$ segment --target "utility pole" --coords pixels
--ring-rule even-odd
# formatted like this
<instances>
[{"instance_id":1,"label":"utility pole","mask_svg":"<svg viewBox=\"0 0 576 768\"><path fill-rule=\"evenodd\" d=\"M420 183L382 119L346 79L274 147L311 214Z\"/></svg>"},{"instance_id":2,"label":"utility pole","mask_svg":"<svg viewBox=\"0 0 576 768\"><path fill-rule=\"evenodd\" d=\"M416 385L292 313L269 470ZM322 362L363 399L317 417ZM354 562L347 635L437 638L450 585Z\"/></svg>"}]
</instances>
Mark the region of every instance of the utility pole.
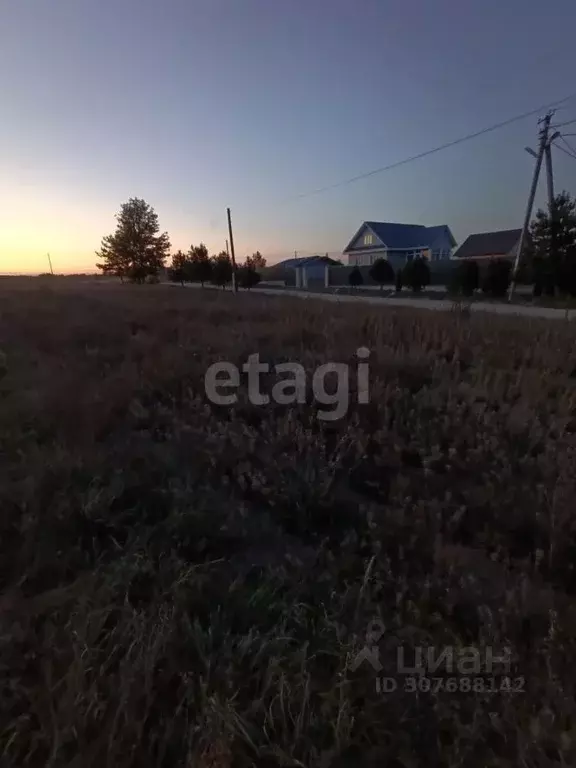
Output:
<instances>
[{"instance_id":1,"label":"utility pole","mask_svg":"<svg viewBox=\"0 0 576 768\"><path fill-rule=\"evenodd\" d=\"M50 271L52 275L54 274L50 255L49 253L47 254L49 265Z\"/></svg>"},{"instance_id":2,"label":"utility pole","mask_svg":"<svg viewBox=\"0 0 576 768\"><path fill-rule=\"evenodd\" d=\"M548 139L545 150L547 178L548 204L550 223L550 251L549 255L552 262L554 262L556 258L557 226L555 204L554 184L553 180L552 159L551 145L553 141L561 135L559 131L555 131Z\"/></svg>"},{"instance_id":3,"label":"utility pole","mask_svg":"<svg viewBox=\"0 0 576 768\"><path fill-rule=\"evenodd\" d=\"M294 256L297 261L298 258L298 252L296 249L294 252Z\"/></svg>"},{"instance_id":4,"label":"utility pole","mask_svg":"<svg viewBox=\"0 0 576 768\"><path fill-rule=\"evenodd\" d=\"M234 245L232 228L230 208L227 208L228 227L229 231L230 246L232 266L232 284L233 292L237 294L236 271L236 267Z\"/></svg>"},{"instance_id":5,"label":"utility pole","mask_svg":"<svg viewBox=\"0 0 576 768\"><path fill-rule=\"evenodd\" d=\"M548 134L551 120L554 114L554 110L550 110L546 115L538 124L542 123L542 127L540 131L539 149L536 158L536 162L531 186L522 230L517 249L508 296L508 301L512 300L519 268L521 258L529 226L539 177L543 158L548 142Z\"/></svg>"},{"instance_id":6,"label":"utility pole","mask_svg":"<svg viewBox=\"0 0 576 768\"><path fill-rule=\"evenodd\" d=\"M547 180L548 203L550 216L552 216L554 203L554 193L553 176L552 163L551 142L554 137L553 137L547 141L545 148L545 155Z\"/></svg>"},{"instance_id":7,"label":"utility pole","mask_svg":"<svg viewBox=\"0 0 576 768\"><path fill-rule=\"evenodd\" d=\"M554 190L551 147L552 137L547 142L545 148L545 158L547 182L548 208L550 228L549 258L553 264L556 251L556 219L554 201Z\"/></svg>"}]
</instances>

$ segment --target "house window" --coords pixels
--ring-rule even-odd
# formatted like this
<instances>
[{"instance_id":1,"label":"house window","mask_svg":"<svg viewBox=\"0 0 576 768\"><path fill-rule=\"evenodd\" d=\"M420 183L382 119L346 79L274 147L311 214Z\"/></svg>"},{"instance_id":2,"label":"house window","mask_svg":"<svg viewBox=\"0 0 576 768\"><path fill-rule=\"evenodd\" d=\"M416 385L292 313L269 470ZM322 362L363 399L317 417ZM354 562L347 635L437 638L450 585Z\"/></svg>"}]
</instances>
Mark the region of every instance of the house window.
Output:
<instances>
[{"instance_id":1,"label":"house window","mask_svg":"<svg viewBox=\"0 0 576 768\"><path fill-rule=\"evenodd\" d=\"M366 246L373 245L373 235L371 234L365 234L364 237L364 245Z\"/></svg>"}]
</instances>

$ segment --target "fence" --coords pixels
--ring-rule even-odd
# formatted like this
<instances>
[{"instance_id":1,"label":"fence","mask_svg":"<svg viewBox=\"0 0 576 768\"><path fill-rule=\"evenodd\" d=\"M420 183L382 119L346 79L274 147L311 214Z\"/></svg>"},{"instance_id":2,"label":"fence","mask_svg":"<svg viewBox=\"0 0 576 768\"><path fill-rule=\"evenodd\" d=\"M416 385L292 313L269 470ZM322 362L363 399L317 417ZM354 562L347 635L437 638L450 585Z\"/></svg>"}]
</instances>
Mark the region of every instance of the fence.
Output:
<instances>
[{"instance_id":1,"label":"fence","mask_svg":"<svg viewBox=\"0 0 576 768\"><path fill-rule=\"evenodd\" d=\"M354 267L345 265L313 265L308 267L285 268L272 266L264 268L261 272L262 281L269 282L280 282L289 287L307 288L312 289L320 287L340 287L349 285L349 277ZM444 287L450 284L453 273L461 264L461 260L447 260L435 262L429 262L430 276L430 287ZM359 270L362 275L363 285L375 287L379 285L370 276L370 266L359 266ZM480 282L482 282L488 266L488 260L478 260ZM528 283L521 274L518 283Z\"/></svg>"}]
</instances>

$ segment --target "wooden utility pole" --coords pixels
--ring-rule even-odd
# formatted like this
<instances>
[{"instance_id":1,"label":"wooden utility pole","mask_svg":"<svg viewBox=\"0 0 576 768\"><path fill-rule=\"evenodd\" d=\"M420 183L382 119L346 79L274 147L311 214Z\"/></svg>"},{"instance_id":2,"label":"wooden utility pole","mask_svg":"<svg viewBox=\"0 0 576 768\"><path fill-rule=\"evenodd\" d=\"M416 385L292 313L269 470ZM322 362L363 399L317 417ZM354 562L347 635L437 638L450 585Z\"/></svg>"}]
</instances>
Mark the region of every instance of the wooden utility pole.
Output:
<instances>
[{"instance_id":1,"label":"wooden utility pole","mask_svg":"<svg viewBox=\"0 0 576 768\"><path fill-rule=\"evenodd\" d=\"M48 252L47 256L49 264L50 272L53 276L53 269L50 255Z\"/></svg>"},{"instance_id":2,"label":"wooden utility pole","mask_svg":"<svg viewBox=\"0 0 576 768\"><path fill-rule=\"evenodd\" d=\"M231 219L231 215L230 208L227 208L227 213L229 233L232 268L232 284L233 292L237 294L236 270L235 253Z\"/></svg>"},{"instance_id":3,"label":"wooden utility pole","mask_svg":"<svg viewBox=\"0 0 576 768\"><path fill-rule=\"evenodd\" d=\"M548 135L550 124L554 111L549 111L543 119L538 122L543 124L540 133L539 150L536 157L536 162L531 186L522 230L517 249L509 290L508 301L512 300L523 250L529 226L539 177L543 158L548 142Z\"/></svg>"}]
</instances>

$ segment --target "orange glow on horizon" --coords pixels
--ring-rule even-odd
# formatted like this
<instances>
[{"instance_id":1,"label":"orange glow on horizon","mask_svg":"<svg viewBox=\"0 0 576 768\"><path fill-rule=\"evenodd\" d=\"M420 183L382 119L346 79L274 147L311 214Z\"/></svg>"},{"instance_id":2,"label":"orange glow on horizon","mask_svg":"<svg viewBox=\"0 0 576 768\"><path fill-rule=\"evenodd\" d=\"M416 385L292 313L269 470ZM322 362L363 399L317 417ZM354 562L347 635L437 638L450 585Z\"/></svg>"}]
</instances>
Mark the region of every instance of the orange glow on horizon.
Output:
<instances>
[{"instance_id":1,"label":"orange glow on horizon","mask_svg":"<svg viewBox=\"0 0 576 768\"><path fill-rule=\"evenodd\" d=\"M108 201L87 199L82 192L75 197L67 190L14 183L10 184L5 180L0 185L0 209L2 216L0 223L0 274L16 274L35 275L49 271L48 253L55 274L98 273L96 253L103 237L115 229L115 216L121 204L111 205ZM212 255L224 249L228 232L223 230L221 239L212 231L208 237L187 228L184 221L168 221L163 212L159 212L161 229L168 231L172 244L171 253L180 250L187 251L191 244L205 243ZM264 242L257 245L270 265L290 255L281 255L280 249L272 248L267 252ZM239 237L235 248L237 261L242 262L247 254L254 252L257 248L247 247Z\"/></svg>"}]
</instances>

